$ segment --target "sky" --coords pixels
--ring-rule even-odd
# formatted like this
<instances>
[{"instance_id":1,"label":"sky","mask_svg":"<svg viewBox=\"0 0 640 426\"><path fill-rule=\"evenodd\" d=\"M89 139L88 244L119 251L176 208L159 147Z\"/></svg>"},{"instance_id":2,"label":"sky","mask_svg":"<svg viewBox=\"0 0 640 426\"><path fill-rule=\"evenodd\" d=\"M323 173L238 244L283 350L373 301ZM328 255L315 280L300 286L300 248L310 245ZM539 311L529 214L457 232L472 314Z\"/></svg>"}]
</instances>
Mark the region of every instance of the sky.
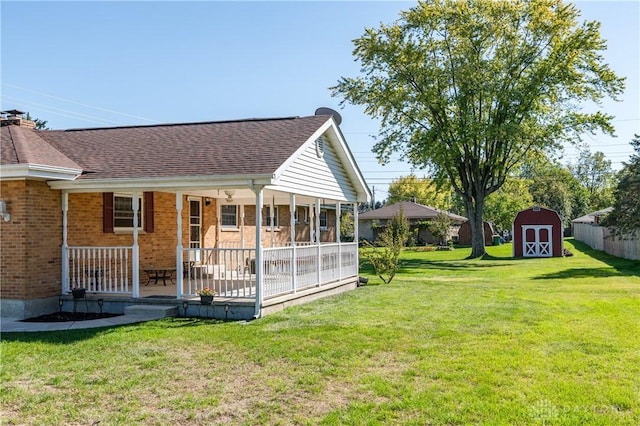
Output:
<instances>
[{"instance_id":1,"label":"sky","mask_svg":"<svg viewBox=\"0 0 640 426\"><path fill-rule=\"evenodd\" d=\"M413 172L421 177L425 174L394 158L390 164L380 166L371 150L379 130L379 122L364 114L362 106L340 105L341 98L332 97L329 87L335 85L340 77L356 77L361 69L354 60L352 40L361 36L366 28L393 23L401 12L417 3L400 1L323 1L149 2L145 1L123 2L53 2L11 1L1 0L0 4L1 34L1 110L18 109L46 121L50 128L59 129L313 115L318 106L333 108L342 115L341 129L369 186L373 189L376 201L385 200L390 181ZM615 116L616 138L586 134L583 139L593 151L603 151L617 171L633 152L629 142L640 129L640 0L630 1L581 1L575 3L582 13L582 19L601 21L601 36L608 41L608 50L602 53L605 60L619 76L627 77L626 90L620 102L605 101L600 109ZM568 147L561 159L566 163L576 160L575 149Z\"/></svg>"}]
</instances>

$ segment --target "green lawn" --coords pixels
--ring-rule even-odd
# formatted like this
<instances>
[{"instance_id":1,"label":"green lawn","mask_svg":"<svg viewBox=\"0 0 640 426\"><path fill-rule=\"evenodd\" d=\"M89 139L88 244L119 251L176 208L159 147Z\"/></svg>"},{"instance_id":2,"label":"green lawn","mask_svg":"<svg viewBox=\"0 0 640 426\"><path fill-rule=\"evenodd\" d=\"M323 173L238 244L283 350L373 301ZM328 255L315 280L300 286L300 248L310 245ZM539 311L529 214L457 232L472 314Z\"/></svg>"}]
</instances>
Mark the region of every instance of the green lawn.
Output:
<instances>
[{"instance_id":1,"label":"green lawn","mask_svg":"<svg viewBox=\"0 0 640 426\"><path fill-rule=\"evenodd\" d=\"M65 332L2 335L1 424L150 424L284 424L368 425L399 424L481 424L492 425L569 424L640 425L640 262L616 259L569 240L565 245L576 255L568 258L511 260L511 246L489 247L490 259L466 261L467 249L444 252L405 251L402 270L390 285L380 285L366 265L362 272L370 277L369 285L341 295L301 306L249 323L228 323L178 318L116 328Z\"/></svg>"}]
</instances>

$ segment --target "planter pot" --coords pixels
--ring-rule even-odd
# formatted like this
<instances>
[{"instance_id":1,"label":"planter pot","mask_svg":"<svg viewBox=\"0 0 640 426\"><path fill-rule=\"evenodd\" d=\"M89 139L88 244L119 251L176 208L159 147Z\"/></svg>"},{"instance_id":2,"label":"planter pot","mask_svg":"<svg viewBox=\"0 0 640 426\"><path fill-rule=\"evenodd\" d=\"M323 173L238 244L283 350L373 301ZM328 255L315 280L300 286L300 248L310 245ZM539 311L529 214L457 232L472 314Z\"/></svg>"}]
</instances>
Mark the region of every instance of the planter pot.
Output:
<instances>
[{"instance_id":1,"label":"planter pot","mask_svg":"<svg viewBox=\"0 0 640 426\"><path fill-rule=\"evenodd\" d=\"M86 289L82 288L78 289L76 289L72 290L72 294L74 299L78 299L85 298L86 294Z\"/></svg>"},{"instance_id":2,"label":"planter pot","mask_svg":"<svg viewBox=\"0 0 640 426\"><path fill-rule=\"evenodd\" d=\"M204 305L211 305L213 300L213 297L215 296L210 295L212 296L201 295L200 298L201 304Z\"/></svg>"}]
</instances>

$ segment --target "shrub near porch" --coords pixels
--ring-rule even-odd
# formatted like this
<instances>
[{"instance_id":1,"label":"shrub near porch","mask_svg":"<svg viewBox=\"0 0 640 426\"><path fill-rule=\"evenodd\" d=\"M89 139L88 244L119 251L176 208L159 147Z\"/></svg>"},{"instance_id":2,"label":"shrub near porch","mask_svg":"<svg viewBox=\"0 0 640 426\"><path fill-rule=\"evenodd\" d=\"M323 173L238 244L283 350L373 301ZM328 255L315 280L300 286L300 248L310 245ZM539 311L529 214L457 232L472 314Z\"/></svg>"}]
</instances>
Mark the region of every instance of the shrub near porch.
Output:
<instances>
[{"instance_id":1,"label":"shrub near porch","mask_svg":"<svg viewBox=\"0 0 640 426\"><path fill-rule=\"evenodd\" d=\"M3 335L2 348L3 420L8 424L78 423L177 424L595 424L635 425L640 423L640 263L609 257L570 240L565 246L576 254L572 258L512 259L510 245L488 247L489 259L465 260L469 249L440 252L403 251L403 267L390 285L382 284L364 268L370 284L355 291L292 308L249 323L226 323L177 318L112 329L67 332Z\"/></svg>"}]
</instances>

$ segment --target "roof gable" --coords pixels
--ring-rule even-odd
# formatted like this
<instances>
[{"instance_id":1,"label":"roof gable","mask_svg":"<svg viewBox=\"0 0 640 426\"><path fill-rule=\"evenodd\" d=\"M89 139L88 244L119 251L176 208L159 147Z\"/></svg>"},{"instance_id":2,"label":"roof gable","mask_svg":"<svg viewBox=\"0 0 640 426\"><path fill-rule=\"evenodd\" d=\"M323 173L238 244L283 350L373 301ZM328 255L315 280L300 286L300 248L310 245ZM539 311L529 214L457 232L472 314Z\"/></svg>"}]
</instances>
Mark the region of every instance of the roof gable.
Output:
<instances>
[{"instance_id":1,"label":"roof gable","mask_svg":"<svg viewBox=\"0 0 640 426\"><path fill-rule=\"evenodd\" d=\"M333 119L330 119L313 134L279 169L276 174L276 182L280 189L305 195L315 194L321 198L327 198L337 200L351 200L356 199L366 203L370 198L369 191L358 169L354 159Z\"/></svg>"}]
</instances>

